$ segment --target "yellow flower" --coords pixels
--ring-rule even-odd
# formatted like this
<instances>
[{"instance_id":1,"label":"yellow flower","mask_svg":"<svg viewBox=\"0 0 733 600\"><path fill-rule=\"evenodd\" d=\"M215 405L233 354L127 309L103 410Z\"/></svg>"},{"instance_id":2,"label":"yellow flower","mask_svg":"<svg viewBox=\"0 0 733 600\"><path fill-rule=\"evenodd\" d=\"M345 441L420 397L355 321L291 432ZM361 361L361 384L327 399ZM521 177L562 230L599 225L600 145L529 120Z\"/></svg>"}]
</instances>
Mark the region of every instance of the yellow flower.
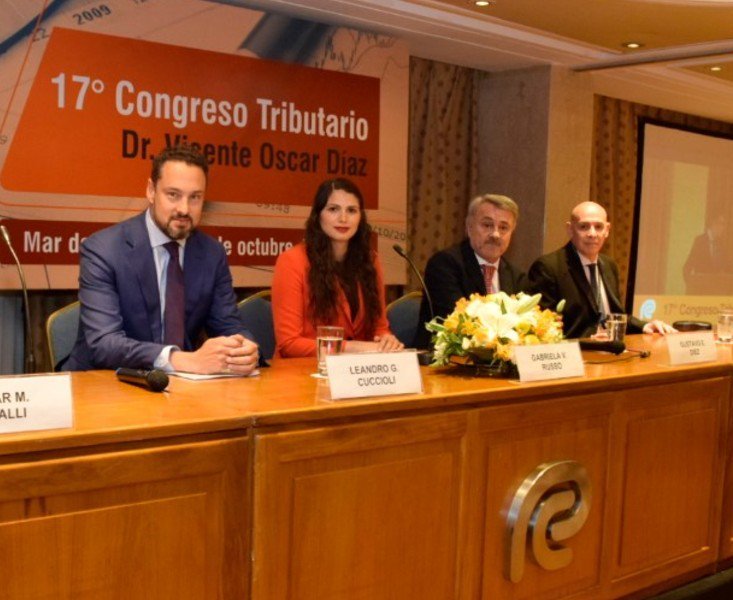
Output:
<instances>
[{"instance_id":1,"label":"yellow flower","mask_svg":"<svg viewBox=\"0 0 733 600\"><path fill-rule=\"evenodd\" d=\"M513 345L511 344L498 344L495 350L495 356L501 360L505 362L511 361L513 353L512 349Z\"/></svg>"},{"instance_id":2,"label":"yellow flower","mask_svg":"<svg viewBox=\"0 0 733 600\"><path fill-rule=\"evenodd\" d=\"M462 298L456 302L454 311L444 319L437 318L431 322L437 332L435 338L434 367L448 364L452 355L471 355L477 361L495 361L514 362L513 346L560 342L563 338L561 316L550 310L542 310L539 306L540 294L532 296L522 293L510 296L503 292L490 295L471 294L468 299Z\"/></svg>"},{"instance_id":3,"label":"yellow flower","mask_svg":"<svg viewBox=\"0 0 733 600\"><path fill-rule=\"evenodd\" d=\"M455 306L454 313L464 313L465 309L468 304L468 300L464 299L466 298L462 298L457 301Z\"/></svg>"},{"instance_id":4,"label":"yellow flower","mask_svg":"<svg viewBox=\"0 0 733 600\"><path fill-rule=\"evenodd\" d=\"M458 327L459 319L458 314L455 312L450 315L450 316L446 318L443 324L448 331L456 332Z\"/></svg>"},{"instance_id":5,"label":"yellow flower","mask_svg":"<svg viewBox=\"0 0 733 600\"><path fill-rule=\"evenodd\" d=\"M490 347L491 344L495 342L495 335L490 330L481 328L476 328L472 335L473 335L473 340L475 345L481 347Z\"/></svg>"}]
</instances>

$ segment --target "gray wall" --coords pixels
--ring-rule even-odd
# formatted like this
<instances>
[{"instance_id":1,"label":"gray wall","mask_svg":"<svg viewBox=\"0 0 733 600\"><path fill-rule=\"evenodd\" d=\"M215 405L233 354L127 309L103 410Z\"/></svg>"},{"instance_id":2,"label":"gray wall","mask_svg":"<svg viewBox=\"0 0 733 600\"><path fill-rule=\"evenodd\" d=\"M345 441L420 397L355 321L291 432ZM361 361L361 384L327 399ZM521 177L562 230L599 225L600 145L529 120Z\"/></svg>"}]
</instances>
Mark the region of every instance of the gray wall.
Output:
<instances>
[{"instance_id":1,"label":"gray wall","mask_svg":"<svg viewBox=\"0 0 733 600\"><path fill-rule=\"evenodd\" d=\"M483 78L479 94L479 193L500 193L512 197L520 207L520 220L506 258L525 270L537 257L562 245L566 242L565 225L572 206L589 198L593 127L593 95L590 77L584 74L576 74L562 68L550 66L488 74Z\"/></svg>"}]
</instances>

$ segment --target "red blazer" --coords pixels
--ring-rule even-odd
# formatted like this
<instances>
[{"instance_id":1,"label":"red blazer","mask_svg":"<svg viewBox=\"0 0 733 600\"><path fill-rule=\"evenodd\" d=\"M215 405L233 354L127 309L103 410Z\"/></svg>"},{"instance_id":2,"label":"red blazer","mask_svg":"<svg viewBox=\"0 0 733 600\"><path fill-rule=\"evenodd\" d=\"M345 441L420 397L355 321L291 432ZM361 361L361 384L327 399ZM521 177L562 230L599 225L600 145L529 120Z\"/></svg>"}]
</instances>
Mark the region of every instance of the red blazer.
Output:
<instances>
[{"instance_id":1,"label":"red blazer","mask_svg":"<svg viewBox=\"0 0 733 600\"><path fill-rule=\"evenodd\" d=\"M306 253L305 244L301 243L281 254L276 262L272 286L272 303L277 355L284 357L293 357L316 356L316 324L307 319L309 288L307 281L307 273L310 265ZM364 311L364 298L359 290L360 306L356 317L352 318L349 304L344 293L340 289L337 301L337 316L334 322L325 324L344 327L344 340L373 341L366 338L366 325ZM382 335L390 333L385 308L383 277L380 262L375 258L381 310L373 335Z\"/></svg>"}]
</instances>

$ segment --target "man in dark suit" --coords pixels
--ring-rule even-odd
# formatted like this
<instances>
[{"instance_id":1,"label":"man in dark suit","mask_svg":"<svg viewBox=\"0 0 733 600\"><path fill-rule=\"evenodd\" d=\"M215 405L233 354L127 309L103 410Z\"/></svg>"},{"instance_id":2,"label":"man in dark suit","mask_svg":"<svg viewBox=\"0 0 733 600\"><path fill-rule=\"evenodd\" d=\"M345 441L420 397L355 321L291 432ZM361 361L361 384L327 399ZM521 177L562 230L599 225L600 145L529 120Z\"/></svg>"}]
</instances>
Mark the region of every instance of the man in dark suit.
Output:
<instances>
[{"instance_id":1,"label":"man in dark suit","mask_svg":"<svg viewBox=\"0 0 733 600\"><path fill-rule=\"evenodd\" d=\"M147 187L148 208L144 213L93 234L81 245L79 298L81 305L79 337L64 368L71 370L101 369L123 367L146 369L158 368L204 374L222 372L250 374L258 363L258 346L250 339L239 318L225 251L217 241L196 229L202 214L208 171L206 158L188 147L166 148L156 155ZM201 346L199 340L204 331L210 336Z\"/></svg>"},{"instance_id":2,"label":"man in dark suit","mask_svg":"<svg viewBox=\"0 0 733 600\"><path fill-rule=\"evenodd\" d=\"M708 220L708 224L704 233L696 237L690 251L683 268L683 275L686 285L687 294L709 294L714 290L720 293L726 286L719 276L723 275L731 276L733 269L731 262L731 245L726 234L728 227L728 221L725 215L713 213Z\"/></svg>"},{"instance_id":3,"label":"man in dark suit","mask_svg":"<svg viewBox=\"0 0 733 600\"><path fill-rule=\"evenodd\" d=\"M570 240L565 246L554 252L541 257L532 264L529 273L532 293L542 293L541 307L555 310L560 300L565 300L565 306L562 313L565 336L571 338L601 335L599 329L608 314L625 312L620 299L617 266L611 258L600 253L611 228L604 208L595 202L583 202L573 209L570 220L566 225ZM665 333L675 331L672 327L659 320L648 322L629 316L627 330L631 333Z\"/></svg>"},{"instance_id":4,"label":"man in dark suit","mask_svg":"<svg viewBox=\"0 0 733 600\"><path fill-rule=\"evenodd\" d=\"M438 252L428 260L425 272L425 283L432 300L434 314L431 315L427 299L423 298L420 314L420 323L424 324L436 316L445 317L452 313L458 300L474 293L484 294L502 291L511 294L528 289L528 281L525 274L502 257L509 246L517 221L519 210L517 204L507 196L487 194L473 198L469 204L466 221L467 238L458 244ZM431 334L421 326L416 337L415 346L421 348L428 347Z\"/></svg>"}]
</instances>

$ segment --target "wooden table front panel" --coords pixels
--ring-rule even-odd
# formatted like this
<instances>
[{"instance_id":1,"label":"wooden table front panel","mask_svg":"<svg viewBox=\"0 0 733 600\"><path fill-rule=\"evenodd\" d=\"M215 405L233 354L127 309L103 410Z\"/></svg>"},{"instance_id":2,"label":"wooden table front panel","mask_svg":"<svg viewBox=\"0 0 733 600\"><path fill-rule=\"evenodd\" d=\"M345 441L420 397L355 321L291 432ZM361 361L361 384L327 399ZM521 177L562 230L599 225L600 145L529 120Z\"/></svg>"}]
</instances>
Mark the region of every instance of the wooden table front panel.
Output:
<instances>
[{"instance_id":1,"label":"wooden table front panel","mask_svg":"<svg viewBox=\"0 0 733 600\"><path fill-rule=\"evenodd\" d=\"M607 529L612 551L608 558L614 593L618 595L706 567L712 572L718 553L729 395L729 378L695 380L675 385L661 385L625 390L620 396L614 427L612 474L614 487Z\"/></svg>"},{"instance_id":2,"label":"wooden table front panel","mask_svg":"<svg viewBox=\"0 0 733 600\"><path fill-rule=\"evenodd\" d=\"M481 466L477 471L482 477L483 524L475 530L484 532L483 551L480 569L482 583L480 597L486 600L503 599L549 599L569 596L595 599L600 597L601 575L602 527L606 496L606 482L612 397L609 393L514 406L480 410ZM590 513L581 531L561 544L572 550L573 558L570 566L556 570L545 570L534 561L530 549L526 548L523 578L515 584L504 575L507 568L507 516L515 493L525 479L541 464L567 460L577 461L585 467L591 482Z\"/></svg>"},{"instance_id":3,"label":"wooden table front panel","mask_svg":"<svg viewBox=\"0 0 733 600\"><path fill-rule=\"evenodd\" d=\"M725 457L726 469L724 484L724 488L721 521L721 534L719 554L720 560L727 568L733 560L733 412L729 405L728 416L728 434L726 442L726 453Z\"/></svg>"},{"instance_id":4,"label":"wooden table front panel","mask_svg":"<svg viewBox=\"0 0 733 600\"><path fill-rule=\"evenodd\" d=\"M0 466L0 561L3 566L1 597L5 600L101 600L127 598L192 600L237 599L246 597L248 582L246 485L247 441L241 438L128 450L112 451L85 456L29 457L26 462Z\"/></svg>"},{"instance_id":5,"label":"wooden table front panel","mask_svg":"<svg viewBox=\"0 0 733 600\"><path fill-rule=\"evenodd\" d=\"M466 477L465 462L466 413L460 412L429 416L412 417L302 431L263 434L257 439L255 463L253 600L293 600L394 599L443 600L456 597L459 581L458 533L462 528L461 519Z\"/></svg>"}]
</instances>

